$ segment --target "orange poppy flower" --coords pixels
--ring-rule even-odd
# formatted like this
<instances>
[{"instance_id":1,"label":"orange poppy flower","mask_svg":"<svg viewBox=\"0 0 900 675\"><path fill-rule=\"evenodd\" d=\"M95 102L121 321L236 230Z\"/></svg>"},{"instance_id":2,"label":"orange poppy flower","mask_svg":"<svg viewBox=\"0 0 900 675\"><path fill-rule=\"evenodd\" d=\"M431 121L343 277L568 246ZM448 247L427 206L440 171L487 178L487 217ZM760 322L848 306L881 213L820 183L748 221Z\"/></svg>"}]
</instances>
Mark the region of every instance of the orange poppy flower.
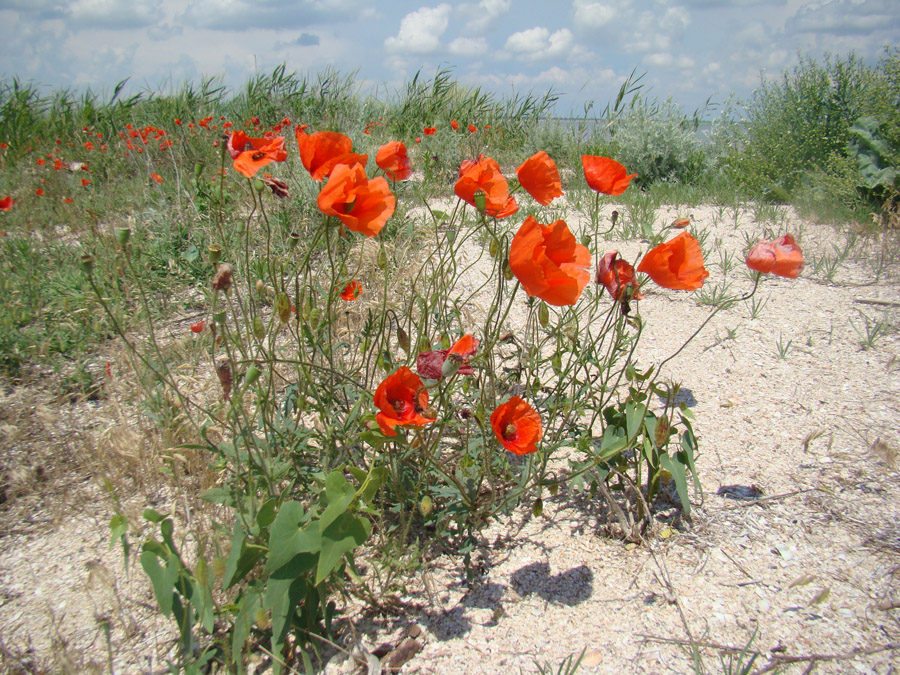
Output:
<instances>
[{"instance_id":1,"label":"orange poppy flower","mask_svg":"<svg viewBox=\"0 0 900 675\"><path fill-rule=\"evenodd\" d=\"M590 279L588 269L591 263L589 250L577 242L562 219L547 225L540 224L533 216L528 216L512 240L509 253L509 262L511 269L529 295L538 297L550 304L558 306L575 304Z\"/></svg>"},{"instance_id":2,"label":"orange poppy flower","mask_svg":"<svg viewBox=\"0 0 900 675\"><path fill-rule=\"evenodd\" d=\"M605 254L598 263L596 274L596 283L604 286L614 300L619 300L626 289L630 287L634 290L633 298L640 301L643 297L639 291L635 279L635 271L632 265L623 259L618 258L618 251L612 251Z\"/></svg>"},{"instance_id":3,"label":"orange poppy flower","mask_svg":"<svg viewBox=\"0 0 900 675\"><path fill-rule=\"evenodd\" d=\"M686 231L682 231L675 238L652 249L644 256L636 271L648 274L661 287L677 290L695 290L701 287L709 274L705 268L701 248L696 239Z\"/></svg>"},{"instance_id":4,"label":"orange poppy flower","mask_svg":"<svg viewBox=\"0 0 900 675\"><path fill-rule=\"evenodd\" d=\"M468 364L468 359L475 354L480 342L470 334L466 334L449 349L445 349L423 352L418 355L416 365L419 375L431 379L438 379L456 373L463 375L473 375L475 372L472 366ZM449 359L450 365L444 366ZM444 370L448 371L446 376Z\"/></svg>"},{"instance_id":5,"label":"orange poppy flower","mask_svg":"<svg viewBox=\"0 0 900 675\"><path fill-rule=\"evenodd\" d=\"M382 432L388 436L397 436L395 426L423 426L431 423L436 419L423 416L428 407L428 393L419 377L406 366L402 366L386 378L378 387L374 395L374 404L381 410L376 416L376 420Z\"/></svg>"},{"instance_id":6,"label":"orange poppy flower","mask_svg":"<svg viewBox=\"0 0 900 675\"><path fill-rule=\"evenodd\" d=\"M195 323L190 326L191 331L196 334L200 333L204 330L205 326L205 321L201 320L201 321Z\"/></svg>"},{"instance_id":7,"label":"orange poppy flower","mask_svg":"<svg viewBox=\"0 0 900 675\"><path fill-rule=\"evenodd\" d=\"M0 210L5 211L9 211L16 202L9 196L0 199Z\"/></svg>"},{"instance_id":8,"label":"orange poppy flower","mask_svg":"<svg viewBox=\"0 0 900 675\"><path fill-rule=\"evenodd\" d=\"M346 285L340 294L340 298L345 301L354 301L361 295L363 288L361 282L357 280L353 280Z\"/></svg>"},{"instance_id":9,"label":"orange poppy flower","mask_svg":"<svg viewBox=\"0 0 900 675\"><path fill-rule=\"evenodd\" d=\"M378 151L376 155L376 165L383 170L392 181L405 180L412 175L412 171L410 161L407 154L407 149L403 143L398 141L392 141L382 146Z\"/></svg>"},{"instance_id":10,"label":"orange poppy flower","mask_svg":"<svg viewBox=\"0 0 900 675\"><path fill-rule=\"evenodd\" d=\"M155 173L150 173L150 177L156 182L158 183L162 183L163 179L159 174Z\"/></svg>"},{"instance_id":11,"label":"orange poppy flower","mask_svg":"<svg viewBox=\"0 0 900 675\"><path fill-rule=\"evenodd\" d=\"M627 175L625 167L615 160L605 157L582 155L582 164L586 180L590 188L601 193L614 196L622 194L628 187L630 182L637 174Z\"/></svg>"},{"instance_id":12,"label":"orange poppy flower","mask_svg":"<svg viewBox=\"0 0 900 675\"><path fill-rule=\"evenodd\" d=\"M327 183L319 194L317 202L319 209L327 215L338 217L345 226L368 237L375 237L395 210L396 200L390 190L387 180L383 177L368 179L362 167L357 164L353 165L339 164L334 169Z\"/></svg>"},{"instance_id":13,"label":"orange poppy flower","mask_svg":"<svg viewBox=\"0 0 900 675\"><path fill-rule=\"evenodd\" d=\"M520 184L536 201L543 205L548 205L557 197L562 196L561 182L559 172L555 163L545 151L539 151L525 161L515 170Z\"/></svg>"},{"instance_id":14,"label":"orange poppy flower","mask_svg":"<svg viewBox=\"0 0 900 675\"><path fill-rule=\"evenodd\" d=\"M230 135L226 146L233 159L234 169L248 178L252 178L260 168L274 162L281 162L287 160L287 155L284 145L284 137L274 137L252 138L247 136L240 130Z\"/></svg>"},{"instance_id":15,"label":"orange poppy flower","mask_svg":"<svg viewBox=\"0 0 900 675\"><path fill-rule=\"evenodd\" d=\"M470 133L474 133L477 132L477 128L475 125L471 124L469 124L468 127L468 129Z\"/></svg>"},{"instance_id":16,"label":"orange poppy flower","mask_svg":"<svg viewBox=\"0 0 900 675\"><path fill-rule=\"evenodd\" d=\"M436 127L425 127L423 130L423 134L427 136L435 135L436 131Z\"/></svg>"},{"instance_id":17,"label":"orange poppy flower","mask_svg":"<svg viewBox=\"0 0 900 675\"><path fill-rule=\"evenodd\" d=\"M485 214L498 218L503 218L513 214L518 210L518 205L510 194L508 184L495 160L489 157L479 156L477 161L467 160L462 163L460 169L460 177L454 187L455 195L477 208L475 197L476 193L481 192L485 193Z\"/></svg>"},{"instance_id":18,"label":"orange poppy flower","mask_svg":"<svg viewBox=\"0 0 900 675\"><path fill-rule=\"evenodd\" d=\"M454 119L455 120L451 120L450 124L451 128L455 131L459 129L459 125L458 121Z\"/></svg>"},{"instance_id":19,"label":"orange poppy flower","mask_svg":"<svg viewBox=\"0 0 900 675\"><path fill-rule=\"evenodd\" d=\"M746 263L751 270L766 274L771 273L791 279L796 278L803 266L803 258L801 250L791 235L785 235L777 239L770 241L761 241L751 248L746 257Z\"/></svg>"},{"instance_id":20,"label":"orange poppy flower","mask_svg":"<svg viewBox=\"0 0 900 675\"><path fill-rule=\"evenodd\" d=\"M529 403L516 396L512 396L508 401L498 406L493 412L490 418L491 426L499 442L508 450L517 455L529 454L537 451L536 443L541 440L543 433L541 419L539 415Z\"/></svg>"},{"instance_id":21,"label":"orange poppy flower","mask_svg":"<svg viewBox=\"0 0 900 675\"><path fill-rule=\"evenodd\" d=\"M295 134L299 149L302 163L314 180L319 181L330 175L337 164L360 164L364 167L367 161L367 155L360 155L352 153L352 140L341 132L323 131L312 134L307 134L304 125L296 129Z\"/></svg>"}]
</instances>

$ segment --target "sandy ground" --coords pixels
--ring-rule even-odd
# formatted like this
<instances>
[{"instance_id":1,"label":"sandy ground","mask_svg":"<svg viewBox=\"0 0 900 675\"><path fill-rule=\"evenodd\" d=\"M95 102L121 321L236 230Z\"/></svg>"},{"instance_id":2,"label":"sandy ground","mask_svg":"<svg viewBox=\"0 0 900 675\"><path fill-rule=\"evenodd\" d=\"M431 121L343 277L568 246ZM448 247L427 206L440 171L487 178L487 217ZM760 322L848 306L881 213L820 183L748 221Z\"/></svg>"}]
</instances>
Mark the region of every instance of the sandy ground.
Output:
<instances>
[{"instance_id":1,"label":"sandy ground","mask_svg":"<svg viewBox=\"0 0 900 675\"><path fill-rule=\"evenodd\" d=\"M811 261L846 243L846 236L782 210L774 222L756 222L752 211L701 207L657 212L658 224L689 215L696 231L709 230L714 250L735 251L740 266L745 233L758 240L765 229L799 235L808 265L798 280L765 278L758 295L769 300L756 320L744 304L724 311L665 370L680 385L694 415L701 455L697 465L704 494L695 496L692 521L645 545L634 546L603 536L602 508L585 495L564 491L546 499L542 518L523 511L489 526L474 581L467 582L459 558L438 558L412 580L397 616L376 620L348 607L357 638L344 631L348 652L398 644L411 630L421 650L401 668L404 673L529 673L560 666L566 658L584 653L580 672L683 673L695 670L687 642L697 643L704 670L728 673L729 654L748 645L760 652L752 671L783 665L787 672L894 673L900 668L900 272L898 239L859 239L831 279ZM11 672L107 672L140 673L159 671L172 651L175 630L152 611L153 597L138 567L123 573L121 550L108 547L109 501L80 452L117 424L118 414L108 401L51 404L39 390L5 389L0 400L0 435L6 492L0 515L0 666ZM710 312L689 293L651 289L639 306L647 327L638 353L641 364L657 363L676 350ZM338 653L328 666L328 672L367 672L357 662ZM608 244L631 259L643 245L636 240ZM721 282L723 272L713 256L707 285ZM871 345L864 345L866 324L884 326ZM734 291L750 284L736 269ZM757 495L752 501L729 498L742 490ZM894 258L880 256L882 246L892 247ZM164 493L147 498L165 503Z\"/></svg>"}]
</instances>

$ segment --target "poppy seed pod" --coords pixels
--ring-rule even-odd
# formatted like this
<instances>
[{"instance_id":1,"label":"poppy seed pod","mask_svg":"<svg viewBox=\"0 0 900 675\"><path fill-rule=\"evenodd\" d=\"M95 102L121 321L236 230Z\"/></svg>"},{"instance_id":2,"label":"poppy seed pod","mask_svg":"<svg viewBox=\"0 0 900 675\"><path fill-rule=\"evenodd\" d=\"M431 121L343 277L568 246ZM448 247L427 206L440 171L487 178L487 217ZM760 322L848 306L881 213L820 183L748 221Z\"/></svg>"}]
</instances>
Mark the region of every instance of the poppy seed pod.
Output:
<instances>
[{"instance_id":1,"label":"poppy seed pod","mask_svg":"<svg viewBox=\"0 0 900 675\"><path fill-rule=\"evenodd\" d=\"M125 246L130 239L131 229L126 227L116 228L116 240L120 246Z\"/></svg>"},{"instance_id":2,"label":"poppy seed pod","mask_svg":"<svg viewBox=\"0 0 900 675\"><path fill-rule=\"evenodd\" d=\"M254 363L250 365L246 372L245 377L245 382L247 386L251 386L257 382L261 374L260 368Z\"/></svg>"},{"instance_id":3,"label":"poppy seed pod","mask_svg":"<svg viewBox=\"0 0 900 675\"><path fill-rule=\"evenodd\" d=\"M80 261L80 265L82 269L86 274L90 276L92 274L94 261L92 254L86 254L81 257Z\"/></svg>"},{"instance_id":4,"label":"poppy seed pod","mask_svg":"<svg viewBox=\"0 0 900 675\"><path fill-rule=\"evenodd\" d=\"M208 247L208 254L210 263L214 265L219 263L220 259L221 261L222 250L221 246L213 244Z\"/></svg>"}]
</instances>

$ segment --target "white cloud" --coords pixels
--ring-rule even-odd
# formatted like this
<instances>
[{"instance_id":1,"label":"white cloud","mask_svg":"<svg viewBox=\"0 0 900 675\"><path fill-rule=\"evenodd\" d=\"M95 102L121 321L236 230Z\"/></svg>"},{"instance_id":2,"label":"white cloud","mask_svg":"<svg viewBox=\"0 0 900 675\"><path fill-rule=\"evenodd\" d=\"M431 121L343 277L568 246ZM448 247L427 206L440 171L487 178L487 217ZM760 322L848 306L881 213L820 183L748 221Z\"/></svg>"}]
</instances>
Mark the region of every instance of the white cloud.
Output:
<instances>
[{"instance_id":1,"label":"white cloud","mask_svg":"<svg viewBox=\"0 0 900 675\"><path fill-rule=\"evenodd\" d=\"M565 55L572 49L574 41L572 33L567 29L562 29L551 33L546 27L536 27L515 33L509 36L505 44L505 50L521 58L535 61L561 57Z\"/></svg>"},{"instance_id":2,"label":"white cloud","mask_svg":"<svg viewBox=\"0 0 900 675\"><path fill-rule=\"evenodd\" d=\"M496 23L498 19L508 13L512 5L511 0L481 0L477 5L466 3L459 7L460 12L470 17L466 24L465 28L468 33L482 34L489 28Z\"/></svg>"},{"instance_id":3,"label":"white cloud","mask_svg":"<svg viewBox=\"0 0 900 675\"><path fill-rule=\"evenodd\" d=\"M490 48L487 42L484 38L473 38L463 37L454 39L448 46L450 53L455 56L474 58L482 58L489 52Z\"/></svg>"},{"instance_id":4,"label":"white cloud","mask_svg":"<svg viewBox=\"0 0 900 675\"><path fill-rule=\"evenodd\" d=\"M895 0L829 0L822 2L814 2L800 8L795 15L787 22L786 27L789 31L815 33L825 33L838 35L859 34L870 34L878 30L900 26L900 8Z\"/></svg>"},{"instance_id":5,"label":"white cloud","mask_svg":"<svg viewBox=\"0 0 900 675\"><path fill-rule=\"evenodd\" d=\"M693 59L685 55L674 55L665 51L664 53L652 53L648 54L643 58L643 62L647 65L666 69L679 68L685 69L694 67L695 63Z\"/></svg>"},{"instance_id":6,"label":"white cloud","mask_svg":"<svg viewBox=\"0 0 900 675\"><path fill-rule=\"evenodd\" d=\"M622 17L625 10L630 3L626 2L621 5L613 2L595 2L588 0L574 0L573 7L575 11L573 25L587 29L600 29L608 26Z\"/></svg>"},{"instance_id":7,"label":"white cloud","mask_svg":"<svg viewBox=\"0 0 900 675\"><path fill-rule=\"evenodd\" d=\"M404 16L396 36L388 37L384 42L385 47L389 52L411 54L427 54L437 51L441 47L440 38L447 29L451 8L449 4L443 3L434 8L423 7Z\"/></svg>"}]
</instances>

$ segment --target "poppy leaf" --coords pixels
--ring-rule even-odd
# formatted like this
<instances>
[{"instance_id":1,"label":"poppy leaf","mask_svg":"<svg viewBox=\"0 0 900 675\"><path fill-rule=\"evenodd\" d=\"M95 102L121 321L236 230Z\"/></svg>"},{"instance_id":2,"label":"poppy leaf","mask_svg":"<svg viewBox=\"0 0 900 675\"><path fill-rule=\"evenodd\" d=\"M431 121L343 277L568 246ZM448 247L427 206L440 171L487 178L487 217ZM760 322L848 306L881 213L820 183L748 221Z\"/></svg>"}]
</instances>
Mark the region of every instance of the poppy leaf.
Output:
<instances>
[{"instance_id":1,"label":"poppy leaf","mask_svg":"<svg viewBox=\"0 0 900 675\"><path fill-rule=\"evenodd\" d=\"M321 583L336 567L344 555L365 542L371 531L371 524L366 518L357 518L345 511L322 532L322 548L317 568L315 584Z\"/></svg>"},{"instance_id":2,"label":"poppy leaf","mask_svg":"<svg viewBox=\"0 0 900 675\"><path fill-rule=\"evenodd\" d=\"M691 506L688 496L687 479L685 466L676 459L673 459L666 454L660 455L660 463L661 467L670 473L675 482L676 488L684 513L689 516Z\"/></svg>"}]
</instances>

